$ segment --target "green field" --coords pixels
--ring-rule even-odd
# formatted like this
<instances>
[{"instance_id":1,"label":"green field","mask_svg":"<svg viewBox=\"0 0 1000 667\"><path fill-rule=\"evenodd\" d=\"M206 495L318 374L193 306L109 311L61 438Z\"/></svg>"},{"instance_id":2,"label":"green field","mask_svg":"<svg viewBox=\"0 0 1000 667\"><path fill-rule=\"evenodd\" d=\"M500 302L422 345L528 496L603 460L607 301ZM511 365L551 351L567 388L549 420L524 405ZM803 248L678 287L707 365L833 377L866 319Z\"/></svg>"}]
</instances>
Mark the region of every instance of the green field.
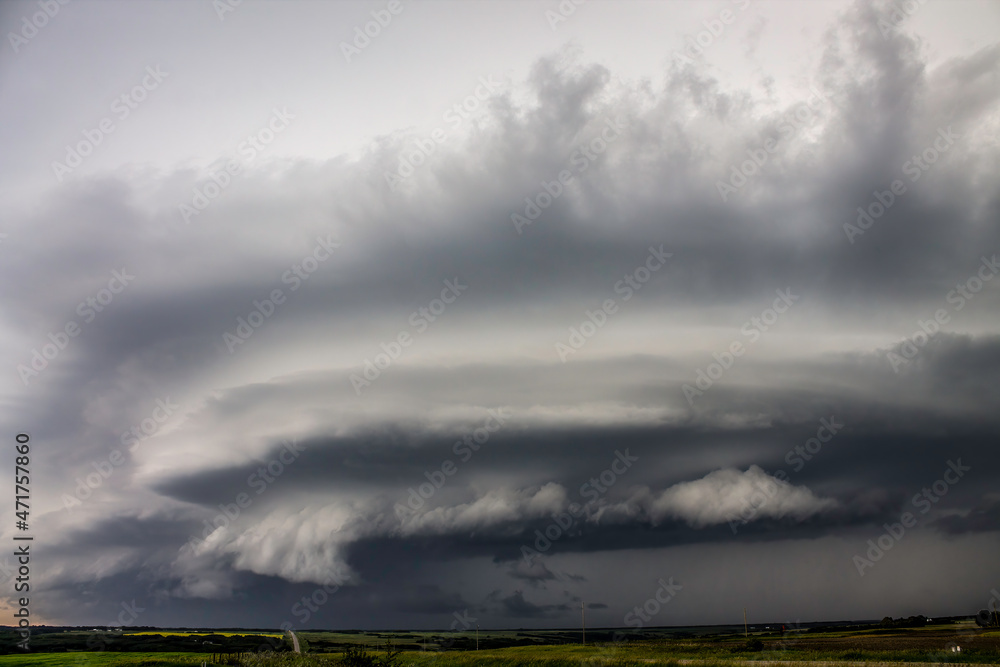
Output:
<instances>
[{"instance_id":1,"label":"green field","mask_svg":"<svg viewBox=\"0 0 1000 667\"><path fill-rule=\"evenodd\" d=\"M421 667L506 667L515 665L597 667L655 666L730 667L769 663L798 662L803 667L834 667L839 665L934 664L1000 664L1000 630L978 628L969 620L916 627L892 627L868 626L796 628L784 633L774 629L752 632L748 638L730 628L654 628L643 631L628 631L623 640L611 641L614 630L588 629L588 645L582 647L578 631L552 630L482 631L479 636L480 650L476 650L476 632L450 633L420 632L336 632L302 631L297 633L305 655L288 653L286 643L280 647L283 652L271 658L252 653L244 663L250 667L291 667L341 664L340 655L347 647L363 646L380 658L386 640L401 651L394 665ZM123 635L131 641L175 642L180 652L136 652L117 650L91 652L60 649L59 636L69 643L78 642L80 630L42 635L50 650L59 652L0 656L0 665L136 667L140 665L163 667L212 664L212 646L198 648L199 653L183 649L184 643L209 637L234 641L260 639L263 633L226 631L203 634L178 630L145 631Z\"/></svg>"},{"instance_id":2,"label":"green field","mask_svg":"<svg viewBox=\"0 0 1000 667\"><path fill-rule=\"evenodd\" d=\"M207 631L177 631L157 630L155 631L143 631L139 632L125 631L123 634L130 636L157 636L200 637L213 635L217 635L225 637L257 636L281 638L284 634L280 633L250 632L228 632L205 630Z\"/></svg>"},{"instance_id":3,"label":"green field","mask_svg":"<svg viewBox=\"0 0 1000 667\"><path fill-rule=\"evenodd\" d=\"M43 667L83 667L91 665L98 667L173 667L201 665L205 658L204 654L190 653L106 653L80 652L78 653L58 653L0 656L0 665L8 666Z\"/></svg>"}]
</instances>

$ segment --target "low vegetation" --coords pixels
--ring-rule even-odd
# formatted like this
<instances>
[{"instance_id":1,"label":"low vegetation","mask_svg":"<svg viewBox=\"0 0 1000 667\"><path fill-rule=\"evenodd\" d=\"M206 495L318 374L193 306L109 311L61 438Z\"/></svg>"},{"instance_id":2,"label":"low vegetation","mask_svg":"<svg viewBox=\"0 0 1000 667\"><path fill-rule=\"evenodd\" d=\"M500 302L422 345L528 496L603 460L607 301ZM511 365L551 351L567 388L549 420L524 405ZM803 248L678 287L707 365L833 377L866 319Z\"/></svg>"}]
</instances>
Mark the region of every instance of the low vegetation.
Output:
<instances>
[{"instance_id":1,"label":"low vegetation","mask_svg":"<svg viewBox=\"0 0 1000 667\"><path fill-rule=\"evenodd\" d=\"M870 624L784 628L780 626L752 629L749 638L731 628L656 628L630 632L613 642L614 630L587 629L587 645L582 647L577 631L481 631L477 651L475 633L393 632L299 632L304 654L292 654L285 639L227 631L196 635L179 631L125 633L124 639L175 642L175 652L133 652L121 650L126 644L99 652L74 648L89 634L76 630L37 636L50 652L0 656L0 667L88 666L101 667L152 667L240 665L246 667L503 667L521 665L544 667L657 667L744 667L776 661L802 662L804 667L833 667L864 664L911 663L1000 664L1000 628L980 627L970 618L949 622L903 619ZM204 642L204 636L254 644L250 650L219 651L219 647L201 644L197 651L183 650L191 637ZM279 650L267 650L280 643ZM66 640L60 645L57 635Z\"/></svg>"}]
</instances>

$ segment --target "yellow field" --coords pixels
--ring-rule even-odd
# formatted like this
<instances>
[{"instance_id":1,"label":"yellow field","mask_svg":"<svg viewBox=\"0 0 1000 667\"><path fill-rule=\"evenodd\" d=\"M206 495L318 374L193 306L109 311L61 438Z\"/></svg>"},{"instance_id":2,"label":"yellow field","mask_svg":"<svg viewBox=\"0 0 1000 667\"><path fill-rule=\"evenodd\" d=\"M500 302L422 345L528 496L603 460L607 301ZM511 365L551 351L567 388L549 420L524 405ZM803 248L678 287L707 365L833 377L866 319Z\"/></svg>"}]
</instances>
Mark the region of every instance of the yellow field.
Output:
<instances>
[{"instance_id":1,"label":"yellow field","mask_svg":"<svg viewBox=\"0 0 1000 667\"><path fill-rule=\"evenodd\" d=\"M198 636L213 635L217 635L229 637L236 636L263 636L281 638L284 634L278 633L242 632L192 631L186 632L156 631L142 631L140 632L125 632L122 634L139 636L146 635L177 636L189 636L193 637Z\"/></svg>"}]
</instances>

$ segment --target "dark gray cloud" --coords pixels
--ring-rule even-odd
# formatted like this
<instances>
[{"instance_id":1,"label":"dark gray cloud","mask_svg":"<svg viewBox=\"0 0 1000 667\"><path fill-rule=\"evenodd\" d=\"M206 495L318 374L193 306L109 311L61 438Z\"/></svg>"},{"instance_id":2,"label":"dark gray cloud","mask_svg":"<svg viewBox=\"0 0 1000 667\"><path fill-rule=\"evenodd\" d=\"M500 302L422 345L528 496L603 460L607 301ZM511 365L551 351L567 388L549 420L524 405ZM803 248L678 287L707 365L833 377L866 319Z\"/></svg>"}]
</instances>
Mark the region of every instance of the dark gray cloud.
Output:
<instances>
[{"instance_id":1,"label":"dark gray cloud","mask_svg":"<svg viewBox=\"0 0 1000 667\"><path fill-rule=\"evenodd\" d=\"M392 128L359 151L321 159L283 157L250 165L188 223L177 209L210 181L201 168L125 166L62 183L6 218L0 291L5 305L5 423L31 433L45 504L34 521L49 545L38 597L50 619L92 624L131 599L148 608L140 623L449 628L456 614L473 613L484 626L535 627L572 623L581 599L608 626L653 594L658 577L677 576L686 585L662 623L725 622L721 600L773 589L774 581L836 598L832 606L802 605L801 596L769 591L760 611L787 618L974 611L1000 571L965 549L996 546L1000 528L996 497L1000 346L997 315L1000 200L995 139L1000 48L994 43L932 65L916 34L877 28L885 7L858 3L844 8L810 52L815 65L792 102L696 63L667 58L657 80L634 81L567 48L537 57L524 77L508 77L463 129L393 190L384 178L424 135ZM851 560L906 511L919 519L888 560L860 576ZM71 321L80 329L37 376L20 370ZM878 612L885 591L933 571L935 597L905 596ZM759 16L742 48L758 52L770 23ZM318 589L328 601L306 614L299 603ZM731 569L747 576L714 582L708 573ZM108 284L116 273L136 276L119 292Z\"/></svg>"},{"instance_id":2,"label":"dark gray cloud","mask_svg":"<svg viewBox=\"0 0 1000 667\"><path fill-rule=\"evenodd\" d=\"M526 600L522 591L518 590L507 596L501 598L498 591L488 599L495 600L499 603L499 615L503 617L522 619L550 618L564 615L569 609L569 605L563 604L539 605Z\"/></svg>"}]
</instances>

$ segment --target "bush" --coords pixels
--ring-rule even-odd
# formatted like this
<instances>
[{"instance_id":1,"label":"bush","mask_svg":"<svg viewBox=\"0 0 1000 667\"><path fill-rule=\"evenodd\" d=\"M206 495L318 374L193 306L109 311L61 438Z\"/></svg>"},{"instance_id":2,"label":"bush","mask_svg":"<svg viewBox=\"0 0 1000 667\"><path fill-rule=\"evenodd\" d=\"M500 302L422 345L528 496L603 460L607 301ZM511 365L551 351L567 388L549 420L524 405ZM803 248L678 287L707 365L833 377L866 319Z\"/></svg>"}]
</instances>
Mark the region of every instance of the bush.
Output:
<instances>
[{"instance_id":1,"label":"bush","mask_svg":"<svg viewBox=\"0 0 1000 667\"><path fill-rule=\"evenodd\" d=\"M385 645L385 655L381 657L375 655L367 652L363 646L352 646L347 648L341 658L341 664L345 667L398 667L400 651L395 649L387 638Z\"/></svg>"},{"instance_id":2,"label":"bush","mask_svg":"<svg viewBox=\"0 0 1000 667\"><path fill-rule=\"evenodd\" d=\"M217 663L221 664L237 664L243 667L317 667L323 666L332 667L341 664L332 658L323 656L310 656L288 652L264 652L246 655L238 663Z\"/></svg>"},{"instance_id":3,"label":"bush","mask_svg":"<svg viewBox=\"0 0 1000 667\"><path fill-rule=\"evenodd\" d=\"M361 646L353 646L347 648L343 654L341 659L342 663L345 667L376 667L375 658L370 654Z\"/></svg>"},{"instance_id":4,"label":"bush","mask_svg":"<svg viewBox=\"0 0 1000 667\"><path fill-rule=\"evenodd\" d=\"M750 652L761 652L765 646L759 638L755 638L747 641L744 645L734 647L729 650L733 653Z\"/></svg>"}]
</instances>

